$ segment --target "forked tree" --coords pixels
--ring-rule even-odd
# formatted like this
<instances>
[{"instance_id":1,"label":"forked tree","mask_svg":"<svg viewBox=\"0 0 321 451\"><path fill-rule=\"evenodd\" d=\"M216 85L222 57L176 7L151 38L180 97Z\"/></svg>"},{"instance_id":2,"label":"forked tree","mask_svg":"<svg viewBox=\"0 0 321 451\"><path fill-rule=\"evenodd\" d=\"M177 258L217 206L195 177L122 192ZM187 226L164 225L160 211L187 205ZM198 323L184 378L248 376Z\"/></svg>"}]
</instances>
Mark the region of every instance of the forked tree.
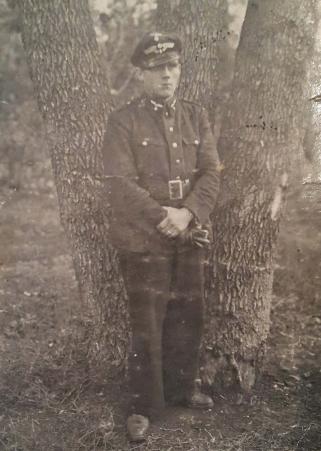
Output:
<instances>
[{"instance_id":1,"label":"forked tree","mask_svg":"<svg viewBox=\"0 0 321 451\"><path fill-rule=\"evenodd\" d=\"M222 162L222 181L219 199L212 216L215 242L209 257L206 330L201 376L208 383L238 384L247 391L253 386L262 363L269 328L273 275L273 254L291 161L299 151L302 141L307 99L305 95L307 66L311 58L316 29L315 0L249 0L235 63L235 69L230 98L222 123L218 147ZM128 340L123 287L117 265L116 255L108 241L108 212L104 197L100 148L111 101L99 57L87 0L56 0L52 2L37 0L18 0L22 16L24 47L39 106L47 127L53 169L58 195L61 219L70 243L81 296L93 308L92 327L96 326L92 341L104 346L104 353L110 361L119 362L125 357ZM165 28L179 30L185 44L185 69L180 92L191 99L204 102L215 119L215 98L219 66L218 47L225 34L221 24L226 2L221 0L162 0L159 4L159 22Z\"/></svg>"}]
</instances>

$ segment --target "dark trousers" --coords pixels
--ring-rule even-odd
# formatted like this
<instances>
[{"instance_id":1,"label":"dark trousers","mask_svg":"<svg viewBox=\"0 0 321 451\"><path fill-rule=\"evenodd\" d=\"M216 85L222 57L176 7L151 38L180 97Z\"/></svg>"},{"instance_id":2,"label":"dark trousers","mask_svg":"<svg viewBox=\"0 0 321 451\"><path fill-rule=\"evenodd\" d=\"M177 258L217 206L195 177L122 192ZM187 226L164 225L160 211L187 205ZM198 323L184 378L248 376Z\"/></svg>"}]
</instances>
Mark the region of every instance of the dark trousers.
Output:
<instances>
[{"instance_id":1,"label":"dark trousers","mask_svg":"<svg viewBox=\"0 0 321 451\"><path fill-rule=\"evenodd\" d=\"M167 255L128 253L120 255L120 263L129 300L129 309L132 332L132 344L129 360L129 377L131 400L131 412L154 418L163 410L166 402L172 404L183 402L191 394L198 373L199 359L199 351L203 322L204 258L204 250L194 248L183 252Z\"/></svg>"}]
</instances>

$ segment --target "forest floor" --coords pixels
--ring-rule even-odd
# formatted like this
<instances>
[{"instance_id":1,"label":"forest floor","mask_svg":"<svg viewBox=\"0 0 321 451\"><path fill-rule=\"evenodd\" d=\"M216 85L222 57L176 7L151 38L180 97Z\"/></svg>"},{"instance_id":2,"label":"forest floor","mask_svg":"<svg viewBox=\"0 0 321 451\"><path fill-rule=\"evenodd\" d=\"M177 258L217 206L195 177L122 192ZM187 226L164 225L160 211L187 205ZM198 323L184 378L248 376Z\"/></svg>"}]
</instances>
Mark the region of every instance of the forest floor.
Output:
<instances>
[{"instance_id":1,"label":"forest floor","mask_svg":"<svg viewBox=\"0 0 321 451\"><path fill-rule=\"evenodd\" d=\"M72 325L80 321L81 310L71 260L63 233L59 224L57 202L52 187L29 187L16 191L4 185L0 187L0 254L0 450L31 451L126 450L193 451L271 451L321 450L321 339L320 254L320 218L312 215L302 207L295 221L286 216L280 249L283 257L278 259L277 273L267 357L262 378L250 397L246 400L234 399L228 394L214 395L215 406L212 410L202 412L186 409L168 409L166 418L153 426L147 442L141 445L127 443L125 428L126 392L117 380L106 379L103 366L89 369L79 350L75 350L67 366L61 356L68 352L68 339ZM289 250L284 255L284 246Z\"/></svg>"}]
</instances>

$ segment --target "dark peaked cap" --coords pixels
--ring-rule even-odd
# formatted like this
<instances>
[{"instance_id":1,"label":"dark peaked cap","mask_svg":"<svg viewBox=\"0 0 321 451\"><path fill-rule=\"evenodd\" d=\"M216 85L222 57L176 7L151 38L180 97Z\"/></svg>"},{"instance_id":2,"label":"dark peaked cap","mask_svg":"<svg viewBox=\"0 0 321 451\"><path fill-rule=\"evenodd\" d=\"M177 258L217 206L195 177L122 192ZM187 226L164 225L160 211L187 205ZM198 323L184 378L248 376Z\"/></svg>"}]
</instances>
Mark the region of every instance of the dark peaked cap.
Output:
<instances>
[{"instance_id":1,"label":"dark peaked cap","mask_svg":"<svg viewBox=\"0 0 321 451\"><path fill-rule=\"evenodd\" d=\"M143 69L149 69L166 63L170 61L179 59L182 51L182 44L180 39L174 34L167 33L149 32L139 42L136 47L131 58L132 64Z\"/></svg>"}]
</instances>

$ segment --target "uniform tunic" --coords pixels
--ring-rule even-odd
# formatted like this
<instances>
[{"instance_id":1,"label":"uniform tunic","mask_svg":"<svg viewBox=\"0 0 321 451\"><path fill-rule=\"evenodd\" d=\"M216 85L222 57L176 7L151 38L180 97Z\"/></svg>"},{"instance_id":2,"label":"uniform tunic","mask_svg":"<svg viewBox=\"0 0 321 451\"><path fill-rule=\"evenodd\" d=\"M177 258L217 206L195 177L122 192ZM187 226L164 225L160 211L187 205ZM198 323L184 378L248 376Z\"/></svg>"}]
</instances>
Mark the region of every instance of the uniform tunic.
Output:
<instances>
[{"instance_id":1,"label":"uniform tunic","mask_svg":"<svg viewBox=\"0 0 321 451\"><path fill-rule=\"evenodd\" d=\"M166 106L160 107L149 99L144 97L134 101L128 105L110 115L103 148L103 159L109 187L112 216L110 231L113 243L119 249L135 252L156 252L175 249L175 241L170 241L157 231L156 227L166 215L162 206L187 207L202 225L209 221L209 216L213 209L218 191L219 183L218 158L206 111L199 105L183 100L178 100ZM184 198L180 200L169 200L168 180L184 180Z\"/></svg>"},{"instance_id":2,"label":"uniform tunic","mask_svg":"<svg viewBox=\"0 0 321 451\"><path fill-rule=\"evenodd\" d=\"M103 157L112 215L110 230L113 245L118 249L121 267L129 300L129 309L132 331L132 346L129 359L129 374L132 412L154 418L161 412L166 402L171 403L184 402L192 392L199 365L199 348L203 326L204 250L181 244L179 240L169 239L158 232L156 227L166 216L166 212L161 206L186 207L193 213L196 222L206 224L213 209L219 188L218 158L206 111L197 104L183 100L174 100L163 105L143 96L110 115L103 147ZM181 180L182 199L171 200L169 181Z\"/></svg>"}]
</instances>

